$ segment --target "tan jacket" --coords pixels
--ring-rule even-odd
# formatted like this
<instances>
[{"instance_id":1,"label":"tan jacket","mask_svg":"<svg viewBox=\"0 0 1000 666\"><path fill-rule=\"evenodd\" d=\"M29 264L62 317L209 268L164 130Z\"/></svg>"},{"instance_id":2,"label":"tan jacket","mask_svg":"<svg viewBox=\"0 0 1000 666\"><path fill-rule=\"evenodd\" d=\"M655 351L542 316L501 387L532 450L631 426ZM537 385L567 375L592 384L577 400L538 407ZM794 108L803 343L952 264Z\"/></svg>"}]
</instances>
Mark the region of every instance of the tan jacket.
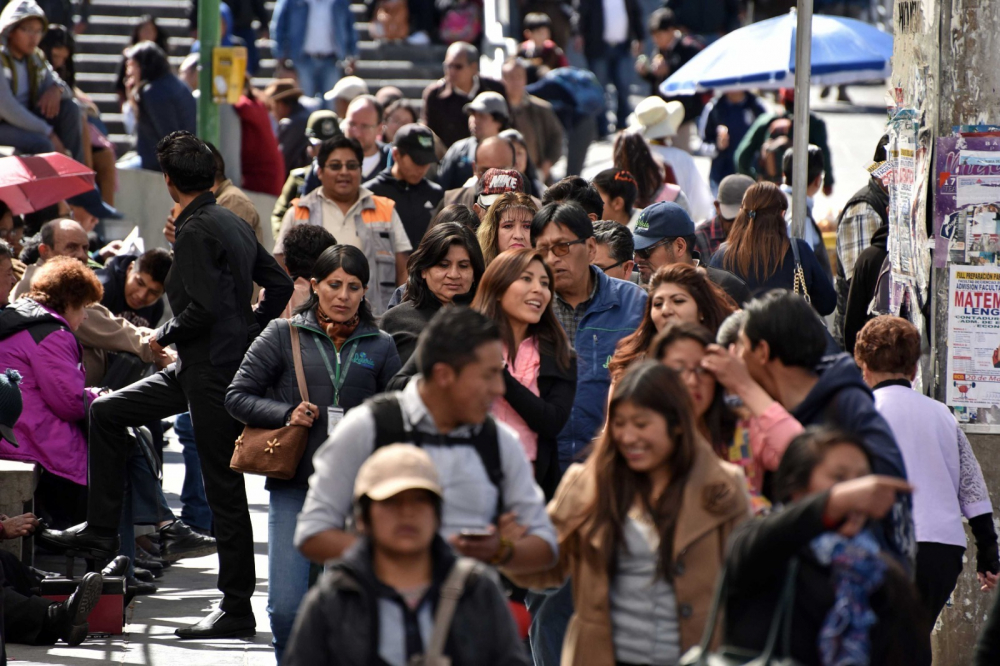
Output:
<instances>
[{"instance_id":1,"label":"tan jacket","mask_svg":"<svg viewBox=\"0 0 1000 666\"><path fill-rule=\"evenodd\" d=\"M263 243L263 232L259 214L254 205L247 195L226 178L220 185L215 194L217 204L229 210L250 224L259 243Z\"/></svg>"},{"instance_id":2,"label":"tan jacket","mask_svg":"<svg viewBox=\"0 0 1000 666\"><path fill-rule=\"evenodd\" d=\"M529 156L533 164L539 166L545 162L556 163L562 155L563 137L563 127L548 102L534 96L525 94L521 106L510 106L511 126L524 136Z\"/></svg>"},{"instance_id":3,"label":"tan jacket","mask_svg":"<svg viewBox=\"0 0 1000 666\"><path fill-rule=\"evenodd\" d=\"M723 565L727 540L736 525L750 517L750 503L742 470L734 465L721 461L704 441L699 440L694 464L685 487L674 538L674 586L682 654L700 642L713 596L717 577ZM529 576L507 575L518 585L535 589L560 586L570 575L575 609L564 640L561 666L606 666L615 662L609 600L609 580L606 562L600 553L600 539L588 539L590 513L596 494L593 464L574 464L567 471L547 510L558 533L560 556L557 565L548 572Z\"/></svg>"}]
</instances>

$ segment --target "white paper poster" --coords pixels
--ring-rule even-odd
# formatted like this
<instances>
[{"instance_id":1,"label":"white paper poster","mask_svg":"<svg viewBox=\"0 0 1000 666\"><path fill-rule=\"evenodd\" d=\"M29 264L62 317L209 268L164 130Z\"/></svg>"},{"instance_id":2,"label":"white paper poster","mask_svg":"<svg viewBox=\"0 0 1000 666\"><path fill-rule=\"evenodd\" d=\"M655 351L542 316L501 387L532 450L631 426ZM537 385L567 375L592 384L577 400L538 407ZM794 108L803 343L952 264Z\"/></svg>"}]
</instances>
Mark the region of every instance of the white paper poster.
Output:
<instances>
[{"instance_id":1,"label":"white paper poster","mask_svg":"<svg viewBox=\"0 0 1000 666\"><path fill-rule=\"evenodd\" d=\"M988 407L1000 405L1000 268L993 266L969 266L951 265L949 290L947 404L954 407Z\"/></svg>"}]
</instances>

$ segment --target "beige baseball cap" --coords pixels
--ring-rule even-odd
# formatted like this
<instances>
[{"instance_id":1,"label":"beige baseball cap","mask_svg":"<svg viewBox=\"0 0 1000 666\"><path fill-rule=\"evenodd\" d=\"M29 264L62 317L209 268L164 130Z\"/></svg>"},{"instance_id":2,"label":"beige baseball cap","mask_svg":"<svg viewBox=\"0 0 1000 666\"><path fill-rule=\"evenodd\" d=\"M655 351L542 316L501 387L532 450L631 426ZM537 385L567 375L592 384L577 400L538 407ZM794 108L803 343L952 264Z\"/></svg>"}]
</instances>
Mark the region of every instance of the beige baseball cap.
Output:
<instances>
[{"instance_id":1,"label":"beige baseball cap","mask_svg":"<svg viewBox=\"0 0 1000 666\"><path fill-rule=\"evenodd\" d=\"M423 489L443 498L443 493L434 463L426 452L412 444L392 444L378 449L365 461L359 470L355 481L354 496L355 502L365 495L374 501L384 501L407 490Z\"/></svg>"}]
</instances>

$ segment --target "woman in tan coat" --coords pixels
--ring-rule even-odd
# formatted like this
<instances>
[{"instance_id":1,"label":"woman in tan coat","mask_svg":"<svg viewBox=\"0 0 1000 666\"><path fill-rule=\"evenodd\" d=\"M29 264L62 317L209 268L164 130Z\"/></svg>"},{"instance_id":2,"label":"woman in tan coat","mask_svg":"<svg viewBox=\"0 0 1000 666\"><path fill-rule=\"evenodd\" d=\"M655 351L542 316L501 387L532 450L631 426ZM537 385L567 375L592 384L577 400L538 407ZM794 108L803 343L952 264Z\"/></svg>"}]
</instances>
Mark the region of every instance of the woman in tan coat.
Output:
<instances>
[{"instance_id":1,"label":"woman in tan coat","mask_svg":"<svg viewBox=\"0 0 1000 666\"><path fill-rule=\"evenodd\" d=\"M510 576L519 585L539 589L560 586L570 576L575 610L564 639L561 661L562 666L606 666L610 664L671 664L700 640L722 563L727 539L735 526L751 515L742 470L720 460L698 433L691 416L694 410L684 385L675 371L651 361L635 365L616 386L609 408L608 426L586 463L569 467L548 510L559 537L560 559L549 572L528 576Z\"/></svg>"}]
</instances>

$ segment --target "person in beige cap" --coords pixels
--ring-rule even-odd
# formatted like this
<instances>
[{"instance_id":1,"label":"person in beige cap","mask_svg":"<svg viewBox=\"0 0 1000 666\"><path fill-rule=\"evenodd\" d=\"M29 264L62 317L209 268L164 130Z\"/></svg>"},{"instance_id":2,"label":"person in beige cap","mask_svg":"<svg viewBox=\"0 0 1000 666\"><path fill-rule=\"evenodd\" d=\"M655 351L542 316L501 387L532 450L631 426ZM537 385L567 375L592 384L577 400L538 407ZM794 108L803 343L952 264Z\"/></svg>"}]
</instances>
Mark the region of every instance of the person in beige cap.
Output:
<instances>
[{"instance_id":1,"label":"person in beige cap","mask_svg":"<svg viewBox=\"0 0 1000 666\"><path fill-rule=\"evenodd\" d=\"M676 136L679 128L684 120L684 105L678 101L668 102L659 97L651 96L638 103L630 120L629 131L638 133L649 143L651 152L672 170L674 177L673 182L680 187L688 201L691 217L697 221L708 219L714 215L714 200L706 178L699 172L691 155L683 150L671 145L671 138Z\"/></svg>"},{"instance_id":2,"label":"person in beige cap","mask_svg":"<svg viewBox=\"0 0 1000 666\"><path fill-rule=\"evenodd\" d=\"M443 656L453 665L525 665L529 663L504 597L482 564L458 559L438 532L441 522L443 494L435 464L427 453L412 444L390 444L375 451L359 468L354 487L355 519L362 536L340 559L328 565L328 572L304 599L281 664L288 666L336 663L353 664L387 663L402 666L427 653L432 644L436 609L443 605L442 588L453 587L458 590L458 602L448 630ZM464 582L455 582L458 575L467 572Z\"/></svg>"},{"instance_id":3,"label":"person in beige cap","mask_svg":"<svg viewBox=\"0 0 1000 666\"><path fill-rule=\"evenodd\" d=\"M346 118L348 107L353 100L359 96L369 94L369 89L366 82L362 79L356 76L345 76L336 83L333 88L326 92L323 96L327 103L333 105L333 111L341 118Z\"/></svg>"},{"instance_id":4,"label":"person in beige cap","mask_svg":"<svg viewBox=\"0 0 1000 666\"><path fill-rule=\"evenodd\" d=\"M300 102L303 92L293 79L282 79L274 81L265 88L264 95L267 100L272 115L278 123L277 138L280 150L284 159L286 174L292 170L306 166L312 161L308 154L309 140L305 133L311 111Z\"/></svg>"}]
</instances>

